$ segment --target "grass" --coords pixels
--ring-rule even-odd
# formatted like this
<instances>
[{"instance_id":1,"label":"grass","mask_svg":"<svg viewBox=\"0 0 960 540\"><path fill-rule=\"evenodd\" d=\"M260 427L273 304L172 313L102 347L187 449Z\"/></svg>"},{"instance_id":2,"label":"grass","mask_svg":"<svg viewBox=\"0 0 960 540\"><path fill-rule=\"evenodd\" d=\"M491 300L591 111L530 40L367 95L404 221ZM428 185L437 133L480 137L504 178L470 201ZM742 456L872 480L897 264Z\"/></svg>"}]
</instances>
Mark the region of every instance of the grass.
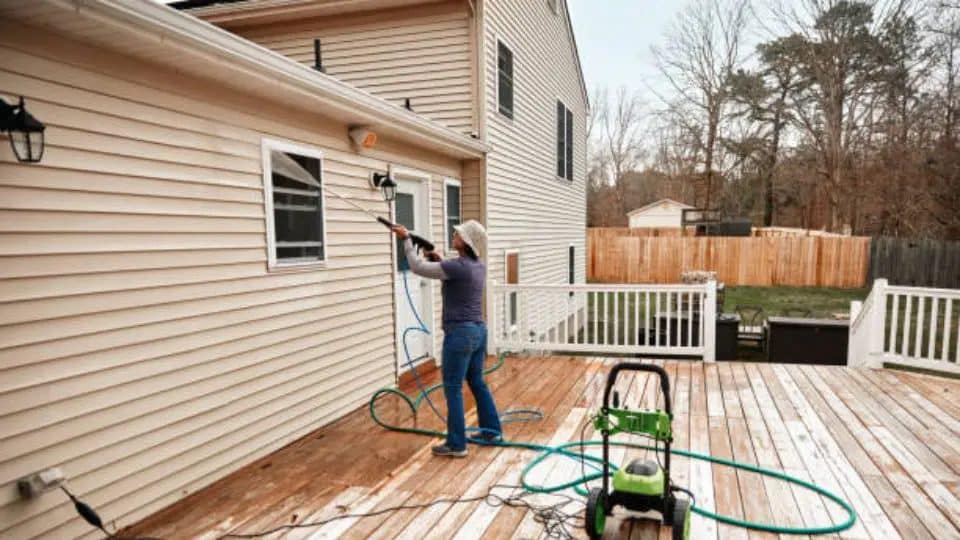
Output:
<instances>
[{"instance_id":1,"label":"grass","mask_svg":"<svg viewBox=\"0 0 960 540\"><path fill-rule=\"evenodd\" d=\"M759 287L743 286L726 288L723 312L733 313L736 305L750 305L762 307L767 315L779 316L785 314L788 309L808 309L814 318L833 318L833 313L849 313L851 301L858 300L863 301L869 293L869 288L856 289L807 288L786 287Z\"/></svg>"}]
</instances>

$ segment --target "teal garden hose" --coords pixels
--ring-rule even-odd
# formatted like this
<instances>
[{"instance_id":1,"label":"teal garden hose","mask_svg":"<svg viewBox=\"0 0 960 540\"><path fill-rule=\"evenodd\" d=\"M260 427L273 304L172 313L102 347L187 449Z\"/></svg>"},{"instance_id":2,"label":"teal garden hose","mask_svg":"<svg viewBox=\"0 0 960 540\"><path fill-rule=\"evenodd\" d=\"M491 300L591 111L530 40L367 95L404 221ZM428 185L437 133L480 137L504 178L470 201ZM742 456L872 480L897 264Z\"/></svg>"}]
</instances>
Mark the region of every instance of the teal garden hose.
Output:
<instances>
[{"instance_id":1,"label":"teal garden hose","mask_svg":"<svg viewBox=\"0 0 960 540\"><path fill-rule=\"evenodd\" d=\"M533 450L541 453L524 468L521 477L522 488L534 493L553 493L572 488L581 495L587 495L583 485L602 476L597 464L602 464L602 458L585 453L585 447L602 445L600 440L576 441L554 446L504 440L500 442L485 443L486 445ZM842 507L847 512L847 519L839 524L802 527L789 527L772 524L758 523L718 514L694 505L691 510L701 515L719 522L748 529L779 534L804 535L834 534L851 528L857 520L856 511L848 502L839 496L813 483L770 469L690 451L673 448L671 454L731 467L740 470L755 473L791 483L819 494ZM369 411L373 421L387 430L439 437L446 437L446 433L440 431L389 424L379 417L376 407L378 399L390 395L397 396L408 405L412 414L416 415L422 401L426 400L442 422L444 418L430 400L430 394L443 385L437 384L425 388L414 368L413 371L420 393L414 400L396 388L383 388L375 392L369 402ZM568 481L552 485L535 485L528 482L528 475L546 460L557 455L587 463L593 471ZM429 332L417 313L412 301L404 272L404 285L408 300L420 326L406 329L403 336L405 354L409 365L413 368L413 361L406 346L406 336L411 331ZM503 423L511 421L509 417L519 414L542 418L542 412L530 410L505 411ZM655 446L623 442L609 442L613 446L659 451ZM484 374L490 374L504 365L505 353L501 353L494 365L484 370ZM609 464L612 471L617 469L616 464ZM512 419L525 421L533 418Z\"/></svg>"}]
</instances>

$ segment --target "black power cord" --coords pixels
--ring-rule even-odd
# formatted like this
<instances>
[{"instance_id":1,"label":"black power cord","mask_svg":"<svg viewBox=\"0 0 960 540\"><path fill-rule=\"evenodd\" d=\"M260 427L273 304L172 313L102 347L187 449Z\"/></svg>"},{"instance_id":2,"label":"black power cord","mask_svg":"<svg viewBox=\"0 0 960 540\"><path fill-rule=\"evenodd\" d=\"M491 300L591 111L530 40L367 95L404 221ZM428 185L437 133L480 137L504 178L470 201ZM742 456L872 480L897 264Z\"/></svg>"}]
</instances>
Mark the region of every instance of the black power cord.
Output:
<instances>
[{"instance_id":1,"label":"black power cord","mask_svg":"<svg viewBox=\"0 0 960 540\"><path fill-rule=\"evenodd\" d=\"M70 499L74 504L76 510L81 517L91 525L100 530L110 538L114 538L114 535L105 529L101 519L97 513L87 504L79 500L63 485L60 485L61 489Z\"/></svg>"},{"instance_id":2,"label":"black power cord","mask_svg":"<svg viewBox=\"0 0 960 540\"><path fill-rule=\"evenodd\" d=\"M539 505L525 499L534 495L517 485L497 484L490 487L485 494L471 497L444 498L420 504L401 505L365 513L344 514L317 521L282 525L266 531L246 534L225 534L217 539L238 538L257 538L288 530L319 527L337 520L369 518L402 510L423 509L440 504L455 504L475 502L482 502L494 507L502 506L524 508L533 512L535 521L543 526L548 537L563 540L571 540L575 538L570 528L583 528L583 511L572 512L564 510L566 506L573 503L583 505L582 501L570 496L561 494L546 494L560 501L553 504ZM111 540L163 540L158 538L145 537L129 538L114 535L107 530L98 514L87 504L79 500L62 485L61 488L73 502L78 514L91 525L100 530ZM518 492L514 495L502 496L492 492L499 488Z\"/></svg>"},{"instance_id":3,"label":"black power cord","mask_svg":"<svg viewBox=\"0 0 960 540\"><path fill-rule=\"evenodd\" d=\"M59 487L72 501L77 512L86 522L103 532L109 539L114 540L162 540L162 539L147 537L123 537L110 533L104 526L101 518L92 507L80 500L75 496L63 485Z\"/></svg>"},{"instance_id":4,"label":"black power cord","mask_svg":"<svg viewBox=\"0 0 960 540\"><path fill-rule=\"evenodd\" d=\"M438 504L454 504L480 502L496 507L503 506L525 508L533 512L535 521L543 526L548 538L571 540L575 538L570 528L583 528L583 508L576 512L565 511L564 507L572 503L583 505L582 501L570 496L561 494L548 494L548 496L560 499L558 503L539 505L525 499L534 495L517 485L497 484L490 487L485 494L471 497L443 498L419 504L400 505L366 513L343 514L322 520L282 525L266 531L245 534L231 533L218 537L218 539L237 538L244 539L257 538L288 530L319 527L332 522L344 519L363 518L373 517L397 511L425 509ZM493 493L497 488L518 491L515 495L503 496Z\"/></svg>"}]
</instances>

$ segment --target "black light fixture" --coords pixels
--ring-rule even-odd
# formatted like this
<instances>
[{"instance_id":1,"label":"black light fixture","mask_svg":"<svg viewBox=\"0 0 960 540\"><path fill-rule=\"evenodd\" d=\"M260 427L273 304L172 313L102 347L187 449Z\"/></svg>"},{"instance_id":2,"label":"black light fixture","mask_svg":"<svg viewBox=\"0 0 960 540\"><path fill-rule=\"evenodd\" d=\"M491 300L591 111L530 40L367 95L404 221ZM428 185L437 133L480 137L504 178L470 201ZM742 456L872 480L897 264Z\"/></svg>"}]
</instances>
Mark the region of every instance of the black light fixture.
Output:
<instances>
[{"instance_id":1,"label":"black light fixture","mask_svg":"<svg viewBox=\"0 0 960 540\"><path fill-rule=\"evenodd\" d=\"M374 188L382 191L385 202L391 202L395 200L396 196L396 191L397 185L388 173L386 174L374 172L371 176L371 183Z\"/></svg>"},{"instance_id":2,"label":"black light fixture","mask_svg":"<svg viewBox=\"0 0 960 540\"><path fill-rule=\"evenodd\" d=\"M22 95L17 106L11 106L0 98L0 132L6 132L10 139L11 147L18 161L22 162L35 163L41 160L44 150L44 135L45 125L26 111Z\"/></svg>"}]
</instances>

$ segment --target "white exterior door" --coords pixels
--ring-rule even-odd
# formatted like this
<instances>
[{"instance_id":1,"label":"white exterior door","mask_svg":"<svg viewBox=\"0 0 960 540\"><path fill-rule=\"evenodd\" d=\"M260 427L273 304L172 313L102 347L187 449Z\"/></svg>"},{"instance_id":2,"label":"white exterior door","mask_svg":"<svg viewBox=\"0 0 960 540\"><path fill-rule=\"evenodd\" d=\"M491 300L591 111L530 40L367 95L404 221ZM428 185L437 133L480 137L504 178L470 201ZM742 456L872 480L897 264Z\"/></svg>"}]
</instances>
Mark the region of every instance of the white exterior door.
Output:
<instances>
[{"instance_id":1,"label":"white exterior door","mask_svg":"<svg viewBox=\"0 0 960 540\"><path fill-rule=\"evenodd\" d=\"M401 243L398 241L396 247L396 305L399 373L409 369L407 351L415 365L421 363L431 353L432 336L419 331L407 331L407 329L421 327L417 317L433 332L432 287L429 280L418 276L408 271L408 267ZM402 225L424 237L429 239L428 192L429 180L406 179L397 175L397 194L395 202L395 222ZM404 334L406 334L406 353L404 347ZM410 298L406 298L408 289Z\"/></svg>"}]
</instances>

